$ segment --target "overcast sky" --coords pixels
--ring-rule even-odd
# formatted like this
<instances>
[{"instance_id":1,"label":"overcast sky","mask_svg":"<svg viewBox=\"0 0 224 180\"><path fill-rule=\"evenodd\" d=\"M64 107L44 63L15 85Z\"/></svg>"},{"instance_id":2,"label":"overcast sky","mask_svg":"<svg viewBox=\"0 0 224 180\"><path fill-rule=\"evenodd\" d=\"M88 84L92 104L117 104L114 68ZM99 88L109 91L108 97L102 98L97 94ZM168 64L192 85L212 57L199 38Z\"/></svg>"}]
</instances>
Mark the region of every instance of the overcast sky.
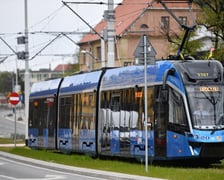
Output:
<instances>
[{"instance_id":1,"label":"overcast sky","mask_svg":"<svg viewBox=\"0 0 224 180\"><path fill-rule=\"evenodd\" d=\"M45 55L64 54L70 55L75 53L78 47L73 43L79 41L81 37L80 32L86 32L90 30L90 28L68 8L64 6L61 0L28 0L28 20L29 42L29 46L30 58L34 58L29 63L30 69L37 70L41 68L47 68L51 65L52 70L57 64L64 63L73 63L73 58L68 56L64 57L58 56L47 56ZM17 45L17 37L22 35L19 33L24 33L25 26L24 23L24 0L0 0L0 39L0 63L4 56L12 55L0 64L0 71L16 71L16 57L13 52L6 44L7 43L13 50L18 51L24 50L24 45ZM69 2L85 2L82 4L69 4L70 7L92 26L95 26L103 17L104 10L107 10L107 5L86 4L86 3L101 2L107 3L109 0L69 0ZM50 32L78 32L80 33L70 36L74 42L65 37L58 38L50 44L47 48L42 51L40 55L34 56L57 36ZM24 61L18 59L17 64L18 69L24 69L25 65ZM115 3L122 2L122 0L114 0Z\"/></svg>"}]
</instances>

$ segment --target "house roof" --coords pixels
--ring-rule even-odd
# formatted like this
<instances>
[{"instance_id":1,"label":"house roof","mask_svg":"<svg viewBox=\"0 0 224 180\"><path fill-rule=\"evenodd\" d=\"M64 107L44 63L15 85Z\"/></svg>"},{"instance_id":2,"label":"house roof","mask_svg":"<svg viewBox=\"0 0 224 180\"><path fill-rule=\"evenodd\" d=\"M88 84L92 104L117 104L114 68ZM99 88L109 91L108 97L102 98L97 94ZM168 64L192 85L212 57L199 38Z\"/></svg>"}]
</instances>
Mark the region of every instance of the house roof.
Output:
<instances>
[{"instance_id":1,"label":"house roof","mask_svg":"<svg viewBox=\"0 0 224 180\"><path fill-rule=\"evenodd\" d=\"M115 32L116 36L118 36L122 34L139 16L143 13L144 9L148 7L149 3L153 0L123 0L122 5L118 5L115 9L115 22L114 24L115 28ZM86 34L79 42L80 45L82 43L94 41L100 39L100 37L96 34L90 33L92 34ZM93 28L100 34L107 25L107 22L103 19Z\"/></svg>"},{"instance_id":2,"label":"house roof","mask_svg":"<svg viewBox=\"0 0 224 180\"><path fill-rule=\"evenodd\" d=\"M122 5L118 5L115 9L115 24L114 22L115 30L115 34L116 36L120 36L128 30L128 29L144 12L144 11L150 7L153 8L157 8L164 9L160 3L158 3L154 0L123 0ZM80 44L93 41L98 40L100 39L99 35L95 34L92 32L88 34L87 34L80 40L78 44ZM106 20L102 19L94 28L94 30L100 34L103 30L103 29L107 27L107 23ZM181 7L187 7L187 3L181 3L181 0L176 0L179 2L177 3L169 3L166 5L170 7L175 6L176 8ZM164 3L167 0L163 0Z\"/></svg>"},{"instance_id":3,"label":"house roof","mask_svg":"<svg viewBox=\"0 0 224 180\"><path fill-rule=\"evenodd\" d=\"M71 70L73 68L72 65L73 64L60 64L56 66L53 71L57 72L61 72Z\"/></svg>"}]
</instances>

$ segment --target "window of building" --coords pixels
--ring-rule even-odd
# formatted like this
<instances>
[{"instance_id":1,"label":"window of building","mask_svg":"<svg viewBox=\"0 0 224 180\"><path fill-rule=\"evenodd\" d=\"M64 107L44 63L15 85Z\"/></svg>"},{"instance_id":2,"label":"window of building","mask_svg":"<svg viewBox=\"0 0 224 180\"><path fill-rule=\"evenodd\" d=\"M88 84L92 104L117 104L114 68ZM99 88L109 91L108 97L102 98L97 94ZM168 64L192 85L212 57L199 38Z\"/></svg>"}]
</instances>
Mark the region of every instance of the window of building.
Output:
<instances>
[{"instance_id":1,"label":"window of building","mask_svg":"<svg viewBox=\"0 0 224 180\"><path fill-rule=\"evenodd\" d=\"M170 20L168 16L162 16L161 19L161 29L164 30L168 31L170 27Z\"/></svg>"},{"instance_id":2,"label":"window of building","mask_svg":"<svg viewBox=\"0 0 224 180\"><path fill-rule=\"evenodd\" d=\"M97 61L101 61L101 47L99 45L96 49L97 53L97 58L96 56L97 60Z\"/></svg>"},{"instance_id":3,"label":"window of building","mask_svg":"<svg viewBox=\"0 0 224 180\"><path fill-rule=\"evenodd\" d=\"M46 73L44 73L43 76L44 76L44 80L48 78L48 74Z\"/></svg>"},{"instance_id":4,"label":"window of building","mask_svg":"<svg viewBox=\"0 0 224 180\"><path fill-rule=\"evenodd\" d=\"M41 80L41 74L37 74L37 80Z\"/></svg>"},{"instance_id":5,"label":"window of building","mask_svg":"<svg viewBox=\"0 0 224 180\"><path fill-rule=\"evenodd\" d=\"M187 25L187 17L185 16L180 16L179 18L181 25Z\"/></svg>"},{"instance_id":6,"label":"window of building","mask_svg":"<svg viewBox=\"0 0 224 180\"><path fill-rule=\"evenodd\" d=\"M83 53L83 64L86 64L86 53Z\"/></svg>"},{"instance_id":7,"label":"window of building","mask_svg":"<svg viewBox=\"0 0 224 180\"><path fill-rule=\"evenodd\" d=\"M140 28L143 29L148 29L149 28L147 24L141 24Z\"/></svg>"}]
</instances>

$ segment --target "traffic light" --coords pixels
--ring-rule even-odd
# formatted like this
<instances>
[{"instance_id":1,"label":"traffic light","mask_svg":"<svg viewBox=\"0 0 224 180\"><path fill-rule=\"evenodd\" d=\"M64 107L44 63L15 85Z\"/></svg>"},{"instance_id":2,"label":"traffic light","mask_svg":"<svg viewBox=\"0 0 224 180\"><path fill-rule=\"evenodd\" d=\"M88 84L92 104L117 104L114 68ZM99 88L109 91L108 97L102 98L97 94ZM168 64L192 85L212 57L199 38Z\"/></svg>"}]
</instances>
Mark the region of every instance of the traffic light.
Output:
<instances>
[{"instance_id":1,"label":"traffic light","mask_svg":"<svg viewBox=\"0 0 224 180\"><path fill-rule=\"evenodd\" d=\"M26 39L25 36L19 36L21 37L17 37L17 44L25 44L26 43Z\"/></svg>"},{"instance_id":2,"label":"traffic light","mask_svg":"<svg viewBox=\"0 0 224 180\"><path fill-rule=\"evenodd\" d=\"M26 52L24 51L19 51L21 52L17 52L17 57L18 59L22 59L22 60L26 59Z\"/></svg>"}]
</instances>

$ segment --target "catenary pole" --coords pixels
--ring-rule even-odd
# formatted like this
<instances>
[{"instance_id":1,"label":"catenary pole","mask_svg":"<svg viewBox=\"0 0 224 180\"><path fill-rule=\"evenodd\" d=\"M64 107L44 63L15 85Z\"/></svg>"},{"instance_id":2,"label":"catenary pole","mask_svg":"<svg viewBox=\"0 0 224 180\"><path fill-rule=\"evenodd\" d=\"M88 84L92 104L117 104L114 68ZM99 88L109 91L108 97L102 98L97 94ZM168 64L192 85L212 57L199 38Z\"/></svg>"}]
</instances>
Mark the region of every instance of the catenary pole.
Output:
<instances>
[{"instance_id":1,"label":"catenary pole","mask_svg":"<svg viewBox=\"0 0 224 180\"><path fill-rule=\"evenodd\" d=\"M144 97L145 109L144 107L145 111L144 119L145 131L145 171L148 172L148 128L147 130L148 126L148 113L147 109L148 111L147 104L147 48L146 39L146 35L143 36L144 44L144 95L145 99Z\"/></svg>"},{"instance_id":2,"label":"catenary pole","mask_svg":"<svg viewBox=\"0 0 224 180\"><path fill-rule=\"evenodd\" d=\"M24 32L25 38L25 72L24 77L25 95L25 127L25 135L26 145L28 145L28 126L29 108L29 101L30 85L29 68L29 56L28 39L28 11L27 0L24 0L24 2L25 8L24 6L25 14L25 28Z\"/></svg>"},{"instance_id":3,"label":"catenary pole","mask_svg":"<svg viewBox=\"0 0 224 180\"><path fill-rule=\"evenodd\" d=\"M102 69L104 67L106 67L105 62L105 38L101 38L101 65ZM104 30L102 33L102 36L104 36Z\"/></svg>"},{"instance_id":4,"label":"catenary pole","mask_svg":"<svg viewBox=\"0 0 224 180\"><path fill-rule=\"evenodd\" d=\"M115 18L114 11L114 0L108 0L108 67L112 67L116 66L114 64L114 60L115 56L114 55L114 40L115 36L114 23Z\"/></svg>"}]
</instances>

